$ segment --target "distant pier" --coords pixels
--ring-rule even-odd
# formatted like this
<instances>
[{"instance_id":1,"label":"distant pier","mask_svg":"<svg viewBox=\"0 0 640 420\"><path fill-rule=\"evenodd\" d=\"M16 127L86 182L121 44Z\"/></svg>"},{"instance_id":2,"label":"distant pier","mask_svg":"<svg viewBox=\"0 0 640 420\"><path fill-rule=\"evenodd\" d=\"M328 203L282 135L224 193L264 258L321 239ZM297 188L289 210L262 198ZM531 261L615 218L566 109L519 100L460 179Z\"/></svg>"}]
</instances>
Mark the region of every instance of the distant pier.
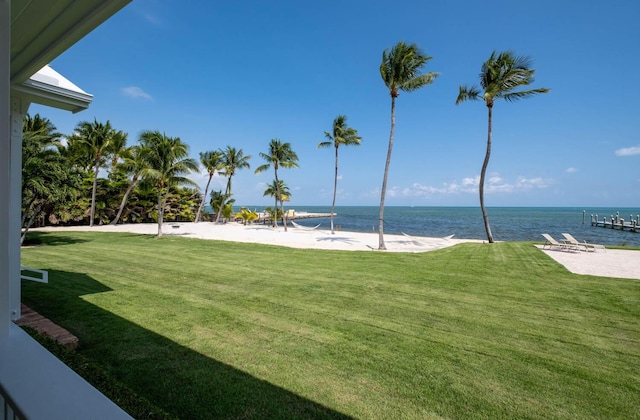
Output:
<instances>
[{"instance_id":1,"label":"distant pier","mask_svg":"<svg viewBox=\"0 0 640 420\"><path fill-rule=\"evenodd\" d=\"M331 217L331 213L312 213L303 211L299 212L293 209L290 209L285 212L287 220L299 220L317 218L326 218ZM258 212L258 219L253 223L271 223L271 215L267 212ZM336 216L335 212L333 216Z\"/></svg>"},{"instance_id":2,"label":"distant pier","mask_svg":"<svg viewBox=\"0 0 640 420\"><path fill-rule=\"evenodd\" d=\"M640 232L640 215L634 216L635 215L630 215L629 219L625 219L620 216L619 212L616 212L616 216L612 215L608 218L605 216L600 220L598 215L591 214L591 226L600 227L611 229L615 229L623 231Z\"/></svg>"}]
</instances>

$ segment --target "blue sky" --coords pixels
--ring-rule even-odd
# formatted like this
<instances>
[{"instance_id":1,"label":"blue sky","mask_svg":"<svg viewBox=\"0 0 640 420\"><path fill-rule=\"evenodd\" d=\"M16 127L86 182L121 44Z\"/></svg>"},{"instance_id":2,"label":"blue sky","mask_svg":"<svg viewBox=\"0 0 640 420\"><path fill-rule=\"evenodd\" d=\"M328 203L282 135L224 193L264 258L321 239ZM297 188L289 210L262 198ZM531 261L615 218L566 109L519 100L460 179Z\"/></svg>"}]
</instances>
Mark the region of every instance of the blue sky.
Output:
<instances>
[{"instance_id":1,"label":"blue sky","mask_svg":"<svg viewBox=\"0 0 640 420\"><path fill-rule=\"evenodd\" d=\"M378 71L383 50L401 41L416 43L432 58L424 70L442 73L433 84L413 93L402 93L397 101L395 142L390 170L386 205L443 206L478 206L477 182L486 146L487 110L482 101L455 105L459 84L477 84L480 67L493 50L509 50L532 57L537 77L532 87L549 87L552 92L513 103L499 102L494 106L493 145L486 189L487 206L535 206L638 207L640 203L640 96L638 43L640 39L640 2L635 0L603 1L464 1L292 0L220 0L214 1L136 0L51 63L53 68L95 97L89 109L76 115L34 105L28 111L48 117L62 133L71 133L78 121L97 119L129 133L129 144L135 143L141 130L161 130L186 142L194 159L203 151L235 146L251 156L251 169L238 172L232 184L237 205L270 205L271 199L262 195L266 184L273 180L273 171L255 175L253 170L264 162L259 157L273 137L290 143L299 157L299 168L278 172L293 192L289 206L331 205L334 167L334 150L316 148L337 115L344 114L363 139L360 147L341 147L337 205L378 205L390 128L390 97ZM213 189L223 189L224 179L214 178ZM204 187L205 175L191 177Z\"/></svg>"}]
</instances>

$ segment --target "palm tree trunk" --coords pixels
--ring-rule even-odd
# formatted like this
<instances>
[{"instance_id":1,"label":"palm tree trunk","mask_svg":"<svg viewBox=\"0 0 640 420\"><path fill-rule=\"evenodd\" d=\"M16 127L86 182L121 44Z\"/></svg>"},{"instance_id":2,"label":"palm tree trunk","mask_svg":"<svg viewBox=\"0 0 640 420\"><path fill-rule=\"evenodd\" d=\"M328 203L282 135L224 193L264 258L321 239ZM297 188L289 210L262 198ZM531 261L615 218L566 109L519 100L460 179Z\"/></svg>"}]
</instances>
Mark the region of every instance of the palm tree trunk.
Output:
<instances>
[{"instance_id":1,"label":"palm tree trunk","mask_svg":"<svg viewBox=\"0 0 640 420\"><path fill-rule=\"evenodd\" d=\"M118 222L122 214L124 207L126 204L128 197L137 183L138 176L136 174L132 179L132 180L124 195L120 205L119 208L118 212L115 218L110 224L111 225L117 225Z\"/></svg>"},{"instance_id":2,"label":"palm tree trunk","mask_svg":"<svg viewBox=\"0 0 640 420\"><path fill-rule=\"evenodd\" d=\"M214 175L210 174L208 182L207 182L203 198L200 204L196 215L195 222L197 224L200 220L201 213L208 193L208 189L210 185L211 180L213 176Z\"/></svg>"},{"instance_id":3,"label":"palm tree trunk","mask_svg":"<svg viewBox=\"0 0 640 420\"><path fill-rule=\"evenodd\" d=\"M218 223L223 211L224 204L230 194L231 177L229 177L228 180L227 185L224 196L223 195L222 201L217 213L215 222Z\"/></svg>"},{"instance_id":4,"label":"palm tree trunk","mask_svg":"<svg viewBox=\"0 0 640 420\"><path fill-rule=\"evenodd\" d=\"M163 218L164 210L163 199L162 188L159 189L158 200L158 230L157 237L161 237L162 235L162 230Z\"/></svg>"},{"instance_id":5,"label":"palm tree trunk","mask_svg":"<svg viewBox=\"0 0 640 420\"><path fill-rule=\"evenodd\" d=\"M90 213L90 227L94 226L95 206L96 194L97 186L97 182L99 166L99 161L100 157L98 154L96 161L94 171L95 171L94 176L92 191L92 195Z\"/></svg>"},{"instance_id":6,"label":"palm tree trunk","mask_svg":"<svg viewBox=\"0 0 640 420\"><path fill-rule=\"evenodd\" d=\"M287 233L287 226L283 205L283 200L281 196L281 192L279 188L279 184L277 174L277 167L275 170L276 194L277 192L276 202L276 206L279 197L280 201L280 206L282 221L285 233L286 231ZM276 208L276 215L277 217L277 206ZM274 217L275 220L277 218L275 217Z\"/></svg>"},{"instance_id":7,"label":"palm tree trunk","mask_svg":"<svg viewBox=\"0 0 640 420\"><path fill-rule=\"evenodd\" d=\"M274 205L273 212L273 216L272 227L277 228L277 217L278 203L278 199L277 190L276 192Z\"/></svg>"},{"instance_id":8,"label":"palm tree trunk","mask_svg":"<svg viewBox=\"0 0 640 420\"><path fill-rule=\"evenodd\" d=\"M35 196L26 206L25 206L25 210L22 216L21 225L23 227L25 226L25 222L28 214L28 211L36 200Z\"/></svg>"},{"instance_id":9,"label":"palm tree trunk","mask_svg":"<svg viewBox=\"0 0 640 420\"><path fill-rule=\"evenodd\" d=\"M44 203L39 204L35 211L33 213L29 220L29 221L25 227L24 225L24 231L21 236L20 245L22 245L26 237L28 231L33 222L33 221L44 205L46 203L42 202Z\"/></svg>"},{"instance_id":10,"label":"palm tree trunk","mask_svg":"<svg viewBox=\"0 0 640 420\"><path fill-rule=\"evenodd\" d=\"M492 123L492 108L493 104L487 104L488 110L488 132L486 153L484 161L482 166L480 178L479 190L480 204L487 238L489 243L493 243L494 242L490 226L487 212L484 203L484 191L485 177L490 157L491 151Z\"/></svg>"},{"instance_id":11,"label":"palm tree trunk","mask_svg":"<svg viewBox=\"0 0 640 420\"><path fill-rule=\"evenodd\" d=\"M384 223L383 219L384 213L384 205L387 183L388 174L392 152L394 136L395 120L395 97L393 91L391 94L391 123L390 136L383 180L380 203L379 216L379 250L386 250L383 233Z\"/></svg>"},{"instance_id":12,"label":"palm tree trunk","mask_svg":"<svg viewBox=\"0 0 640 420\"><path fill-rule=\"evenodd\" d=\"M334 211L337 191L338 169L338 147L335 147L335 165L334 186L333 199L332 203L331 212L330 222L331 228L331 234L335 234L334 227Z\"/></svg>"}]
</instances>

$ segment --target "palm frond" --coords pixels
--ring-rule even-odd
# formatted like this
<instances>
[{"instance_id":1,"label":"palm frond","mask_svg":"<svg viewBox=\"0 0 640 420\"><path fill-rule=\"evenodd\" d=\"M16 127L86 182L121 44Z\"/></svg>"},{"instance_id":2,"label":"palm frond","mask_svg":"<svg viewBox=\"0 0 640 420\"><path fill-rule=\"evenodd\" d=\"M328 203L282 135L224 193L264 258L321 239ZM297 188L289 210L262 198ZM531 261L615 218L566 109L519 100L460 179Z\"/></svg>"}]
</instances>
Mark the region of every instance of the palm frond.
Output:
<instances>
[{"instance_id":1,"label":"palm frond","mask_svg":"<svg viewBox=\"0 0 640 420\"><path fill-rule=\"evenodd\" d=\"M499 96L507 101L512 102L532 96L538 94L543 93L547 93L551 90L547 88L539 88L525 91L513 92L505 93Z\"/></svg>"},{"instance_id":2,"label":"palm frond","mask_svg":"<svg viewBox=\"0 0 640 420\"><path fill-rule=\"evenodd\" d=\"M402 90L408 92L414 91L428 85L432 84L435 79L441 74L433 71L429 73L422 74L406 81L398 86Z\"/></svg>"},{"instance_id":3,"label":"palm frond","mask_svg":"<svg viewBox=\"0 0 640 420\"><path fill-rule=\"evenodd\" d=\"M456 100L456 105L457 105L467 100L481 100L481 92L478 87L474 86L469 87L467 86L459 86L459 94Z\"/></svg>"}]
</instances>

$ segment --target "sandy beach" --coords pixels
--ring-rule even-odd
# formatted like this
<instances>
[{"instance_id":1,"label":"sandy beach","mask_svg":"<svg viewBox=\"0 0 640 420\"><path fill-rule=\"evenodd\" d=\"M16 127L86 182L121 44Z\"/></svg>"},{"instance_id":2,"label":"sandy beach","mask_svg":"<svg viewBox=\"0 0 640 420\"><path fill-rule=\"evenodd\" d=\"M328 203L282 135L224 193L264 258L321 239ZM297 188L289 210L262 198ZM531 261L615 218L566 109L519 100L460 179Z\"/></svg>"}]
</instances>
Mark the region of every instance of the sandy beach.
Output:
<instances>
[{"instance_id":1,"label":"sandy beach","mask_svg":"<svg viewBox=\"0 0 640 420\"><path fill-rule=\"evenodd\" d=\"M484 242L479 240L452 238L436 238L385 234L386 251L378 251L378 233L371 233L337 231L333 235L329 230L289 227L286 233L282 227L275 228L265 225L251 225L245 226L239 223L216 224L207 222L195 223L186 222L180 223L172 223L163 224L163 235L227 241L276 245L297 248L354 251L399 252L425 252L448 247L465 242ZM599 250L595 252L571 252L555 250L543 250L541 245L537 247L546 254L575 274L579 274L619 278L640 279L640 251L614 250ZM153 235L157 233L157 224L147 223L145 224L129 224L96 226L50 227L32 229L36 231L83 231L124 232Z\"/></svg>"},{"instance_id":2,"label":"sandy beach","mask_svg":"<svg viewBox=\"0 0 640 420\"><path fill-rule=\"evenodd\" d=\"M186 222L163 224L163 235L227 241L275 245L298 248L355 251L367 251L378 250L378 233L347 232L337 231L333 235L329 230L288 227L286 233L281 225L277 229L263 224L244 225L234 222L222 224L218 224L207 222L194 223ZM483 241L449 238L432 238L385 234L386 252L423 252L448 247L464 242L481 242ZM159 225L152 223L130 224L95 226L49 227L33 229L35 231L54 231L59 230L78 231L126 232L142 234L156 234Z\"/></svg>"}]
</instances>

